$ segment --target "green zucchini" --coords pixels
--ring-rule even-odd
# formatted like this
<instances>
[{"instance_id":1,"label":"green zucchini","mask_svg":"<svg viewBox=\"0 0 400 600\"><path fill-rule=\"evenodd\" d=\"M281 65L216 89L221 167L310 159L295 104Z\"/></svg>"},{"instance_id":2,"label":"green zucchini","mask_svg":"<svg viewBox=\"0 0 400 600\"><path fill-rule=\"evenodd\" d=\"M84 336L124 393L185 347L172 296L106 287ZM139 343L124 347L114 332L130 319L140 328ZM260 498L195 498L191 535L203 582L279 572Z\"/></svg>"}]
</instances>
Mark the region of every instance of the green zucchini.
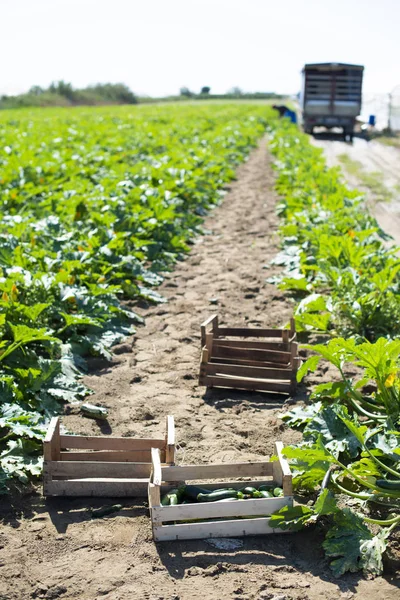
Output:
<instances>
[{"instance_id":1,"label":"green zucchini","mask_svg":"<svg viewBox=\"0 0 400 600\"><path fill-rule=\"evenodd\" d=\"M262 490L258 492L257 496L254 497L261 498L269 498L273 497L272 493L270 491Z\"/></svg>"},{"instance_id":2,"label":"green zucchini","mask_svg":"<svg viewBox=\"0 0 400 600\"><path fill-rule=\"evenodd\" d=\"M184 496L194 501L196 501L199 494L201 494L205 495L211 493L211 490L208 490L197 486L191 485L183 485L179 487L179 492Z\"/></svg>"},{"instance_id":3,"label":"green zucchini","mask_svg":"<svg viewBox=\"0 0 400 600\"><path fill-rule=\"evenodd\" d=\"M377 479L376 481L376 485L381 488L384 489L395 491L400 491L400 479L398 480Z\"/></svg>"},{"instance_id":4,"label":"green zucchini","mask_svg":"<svg viewBox=\"0 0 400 600\"><path fill-rule=\"evenodd\" d=\"M171 490L161 499L161 505L164 506L168 506L174 504L174 505L179 503L181 492L179 488L175 488ZM173 498L173 501L170 500Z\"/></svg>"},{"instance_id":5,"label":"green zucchini","mask_svg":"<svg viewBox=\"0 0 400 600\"><path fill-rule=\"evenodd\" d=\"M119 511L122 509L122 505L118 504L114 504L116 505L113 505L102 507L98 509L93 509L91 512L91 517L94 518L102 518L102 517Z\"/></svg>"},{"instance_id":6,"label":"green zucchini","mask_svg":"<svg viewBox=\"0 0 400 600\"><path fill-rule=\"evenodd\" d=\"M108 416L108 411L105 407L97 406L87 403L80 405L80 409L84 416L91 418L103 420L107 420Z\"/></svg>"},{"instance_id":7,"label":"green zucchini","mask_svg":"<svg viewBox=\"0 0 400 600\"><path fill-rule=\"evenodd\" d=\"M260 486L259 486L258 490L260 491L264 491L271 492L272 490L272 486L270 485L262 485Z\"/></svg>"},{"instance_id":8,"label":"green zucchini","mask_svg":"<svg viewBox=\"0 0 400 600\"><path fill-rule=\"evenodd\" d=\"M282 488L276 487L273 491L273 496L278 497L280 497L284 495L283 490Z\"/></svg>"},{"instance_id":9,"label":"green zucchini","mask_svg":"<svg viewBox=\"0 0 400 600\"><path fill-rule=\"evenodd\" d=\"M250 486L246 486L248 487L242 488L240 490L241 492L248 495L253 496L255 492L259 491L257 489L257 488Z\"/></svg>"},{"instance_id":10,"label":"green zucchini","mask_svg":"<svg viewBox=\"0 0 400 600\"><path fill-rule=\"evenodd\" d=\"M222 490L205 494L201 493L198 494L197 499L200 502L211 502L230 498L235 499L239 499L243 498L243 494L239 491L226 489L228 490Z\"/></svg>"}]
</instances>

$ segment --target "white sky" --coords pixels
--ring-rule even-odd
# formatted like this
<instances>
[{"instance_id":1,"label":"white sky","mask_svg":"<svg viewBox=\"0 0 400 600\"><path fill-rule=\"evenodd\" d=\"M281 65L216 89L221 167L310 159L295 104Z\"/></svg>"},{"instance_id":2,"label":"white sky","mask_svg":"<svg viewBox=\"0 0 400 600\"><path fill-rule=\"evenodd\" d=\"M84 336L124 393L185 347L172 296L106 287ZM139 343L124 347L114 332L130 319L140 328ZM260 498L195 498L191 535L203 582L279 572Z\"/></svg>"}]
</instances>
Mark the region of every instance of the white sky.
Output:
<instances>
[{"instance_id":1,"label":"white sky","mask_svg":"<svg viewBox=\"0 0 400 600\"><path fill-rule=\"evenodd\" d=\"M246 91L270 91L294 93L299 90L301 68L305 62L347 62L365 65L364 91L372 93L388 92L400 83L400 0L186 0L0 0L0 94L20 93L35 84L46 86L54 80L64 79L77 87L99 82L125 82L135 93L153 95L177 94L183 85L197 92L202 85L209 85L214 93L222 93L236 85Z\"/></svg>"}]
</instances>

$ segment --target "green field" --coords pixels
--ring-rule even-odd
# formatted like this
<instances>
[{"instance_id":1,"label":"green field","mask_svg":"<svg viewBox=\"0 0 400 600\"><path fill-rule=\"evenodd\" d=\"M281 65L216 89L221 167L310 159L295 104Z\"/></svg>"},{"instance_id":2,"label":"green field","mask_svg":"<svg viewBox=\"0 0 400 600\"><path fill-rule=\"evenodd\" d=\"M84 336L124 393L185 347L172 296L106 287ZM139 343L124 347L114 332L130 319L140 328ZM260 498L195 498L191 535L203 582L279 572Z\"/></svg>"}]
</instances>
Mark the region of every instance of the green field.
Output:
<instances>
[{"instance_id":1,"label":"green field","mask_svg":"<svg viewBox=\"0 0 400 600\"><path fill-rule=\"evenodd\" d=\"M134 331L134 323L141 319L122 301L129 300L163 301L153 288L161 281L160 272L170 269L186 250L188 240L198 233L205 212L221 200L225 183L234 177L235 169L264 132L269 109L264 105L240 104L197 105L181 104L149 107L114 107L83 109L46 109L5 111L0 114L0 198L3 217L0 226L0 395L0 484L15 474L24 482L27 473L38 474L41 466L40 451L44 428L49 416L61 410L62 401L72 402L84 398L89 391L79 381L89 355L110 358L110 347Z\"/></svg>"},{"instance_id":2,"label":"green field","mask_svg":"<svg viewBox=\"0 0 400 600\"><path fill-rule=\"evenodd\" d=\"M328 169L322 155L294 125L276 118L266 104L189 104L149 106L5 111L0 114L0 194L3 216L0 227L0 491L6 491L13 477L23 482L41 472L41 443L49 416L63 411L63 403L79 402L91 393L80 381L91 357L111 358L112 346L134 332L135 323L143 321L135 312L135 303L164 302L156 289L166 271L185 255L191 239L200 233L205 213L220 202L237 166L266 132L275 163L282 250L273 262L283 269L269 281L284 290L292 303L297 330L310 355L297 374L299 382L310 371L318 370L322 358L337 374L330 380L319 371L319 385L313 388L308 405L299 404L281 417L288 425L303 430L303 442L284 449L294 471L295 490L313 502L283 508L270 519L276 528L297 530L319 522L327 532L323 546L336 576L362 569L368 576L382 573L382 557L390 534L400 523L400 430L400 260L373 216L368 213L363 195L346 187L339 169Z\"/></svg>"}]
</instances>

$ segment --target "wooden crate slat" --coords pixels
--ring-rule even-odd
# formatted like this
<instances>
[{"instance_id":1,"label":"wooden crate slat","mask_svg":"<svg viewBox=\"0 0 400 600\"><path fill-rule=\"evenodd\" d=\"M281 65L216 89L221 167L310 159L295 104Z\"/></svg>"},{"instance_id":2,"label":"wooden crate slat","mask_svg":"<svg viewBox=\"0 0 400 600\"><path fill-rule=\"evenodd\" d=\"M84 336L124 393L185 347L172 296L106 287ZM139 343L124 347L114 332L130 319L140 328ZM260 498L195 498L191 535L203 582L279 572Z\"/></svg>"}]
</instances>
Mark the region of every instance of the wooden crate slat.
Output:
<instances>
[{"instance_id":1,"label":"wooden crate slat","mask_svg":"<svg viewBox=\"0 0 400 600\"><path fill-rule=\"evenodd\" d=\"M248 349L220 346L213 346L213 351L211 357L244 359L251 360L256 360L262 362L266 361L273 362L279 362L285 364L289 363L290 357L285 355L288 353L273 353L269 350Z\"/></svg>"},{"instance_id":2,"label":"wooden crate slat","mask_svg":"<svg viewBox=\"0 0 400 600\"><path fill-rule=\"evenodd\" d=\"M284 369L238 365L216 364L208 363L206 367L206 375L226 376L225 375L231 376L260 379L271 379L285 381L290 380L292 372L290 368Z\"/></svg>"},{"instance_id":3,"label":"wooden crate slat","mask_svg":"<svg viewBox=\"0 0 400 600\"><path fill-rule=\"evenodd\" d=\"M202 323L200 327L201 331L201 342L202 346L204 346L206 342L206 329L210 324L212 327L212 329L214 333L215 334L218 327L218 317L215 313L214 315L212 315Z\"/></svg>"},{"instance_id":4,"label":"wooden crate slat","mask_svg":"<svg viewBox=\"0 0 400 600\"><path fill-rule=\"evenodd\" d=\"M285 354L285 357L289 362L290 358L289 344L285 344L277 342L268 342L241 340L227 340L218 338L214 338L214 343L213 341L215 347L229 347L247 349L268 350L274 353L277 352L278 355Z\"/></svg>"},{"instance_id":5,"label":"wooden crate slat","mask_svg":"<svg viewBox=\"0 0 400 600\"><path fill-rule=\"evenodd\" d=\"M86 497L90 496L109 497L129 497L133 496L142 497L146 497L148 492L148 480L144 479L113 479L105 478L91 479L60 480L44 481L44 491L45 495L58 496L79 496Z\"/></svg>"},{"instance_id":6,"label":"wooden crate slat","mask_svg":"<svg viewBox=\"0 0 400 600\"><path fill-rule=\"evenodd\" d=\"M278 498L256 499L239 500L231 502L213 502L197 503L182 505L153 507L152 510L155 520L161 522L216 518L247 516L251 515L258 516L262 516L271 515L273 512L291 504L292 500L290 497L280 497Z\"/></svg>"},{"instance_id":7,"label":"wooden crate slat","mask_svg":"<svg viewBox=\"0 0 400 600\"><path fill-rule=\"evenodd\" d=\"M165 450L165 462L170 463L168 464L173 464L175 460L175 429L174 420L172 416L167 416L166 421L166 427ZM151 447L158 447L152 443Z\"/></svg>"},{"instance_id":8,"label":"wooden crate slat","mask_svg":"<svg viewBox=\"0 0 400 600\"><path fill-rule=\"evenodd\" d=\"M104 451L82 452L66 451L60 453L60 459L67 461L91 461L126 462L151 463L151 450L142 450L140 451ZM165 450L161 452L161 462L165 462Z\"/></svg>"},{"instance_id":9,"label":"wooden crate slat","mask_svg":"<svg viewBox=\"0 0 400 600\"><path fill-rule=\"evenodd\" d=\"M213 376L206 376L204 384L210 387L223 387L243 389L258 391L266 391L286 393L290 393L291 389L291 384L278 382L252 379L254 380L249 380L238 378L233 378Z\"/></svg>"},{"instance_id":10,"label":"wooden crate slat","mask_svg":"<svg viewBox=\"0 0 400 600\"><path fill-rule=\"evenodd\" d=\"M115 478L149 478L151 470L151 463L145 463L113 462L67 461L52 461L44 463L44 475L50 475L54 478L61 477L67 477L72 479L89 478L104 478L108 477Z\"/></svg>"},{"instance_id":11,"label":"wooden crate slat","mask_svg":"<svg viewBox=\"0 0 400 600\"><path fill-rule=\"evenodd\" d=\"M53 417L50 422L43 444L44 452L44 460L58 460L60 452L60 428L59 417Z\"/></svg>"},{"instance_id":12,"label":"wooden crate slat","mask_svg":"<svg viewBox=\"0 0 400 600\"><path fill-rule=\"evenodd\" d=\"M290 364L276 363L265 361L261 361L249 360L234 358L226 358L212 357L210 361L206 361L206 363L213 364L245 365L250 366L258 367L275 368L282 368L286 367L289 368Z\"/></svg>"},{"instance_id":13,"label":"wooden crate slat","mask_svg":"<svg viewBox=\"0 0 400 600\"><path fill-rule=\"evenodd\" d=\"M265 518L245 519L197 523L155 526L153 529L153 534L155 541L166 541L196 539L203 539L225 537L237 537L270 534L275 532L280 533L284 531L275 529L269 526L269 517Z\"/></svg>"},{"instance_id":14,"label":"wooden crate slat","mask_svg":"<svg viewBox=\"0 0 400 600\"><path fill-rule=\"evenodd\" d=\"M82 436L74 435L61 435L60 440L61 448L79 449L86 450L84 449L111 451L137 451L148 450L152 447L160 448L161 449L165 447L165 440L161 439L138 439L123 437Z\"/></svg>"},{"instance_id":15,"label":"wooden crate slat","mask_svg":"<svg viewBox=\"0 0 400 600\"><path fill-rule=\"evenodd\" d=\"M282 340L282 335L284 331L289 331L283 329L261 328L252 328L248 327L244 328L220 327L218 326L216 333L217 336L226 336L249 337L267 337L276 338L278 342L278 340Z\"/></svg>"},{"instance_id":16,"label":"wooden crate slat","mask_svg":"<svg viewBox=\"0 0 400 600\"><path fill-rule=\"evenodd\" d=\"M161 467L160 481L176 481L224 478L232 477L236 478L243 477L261 477L273 475L273 463L267 462L249 462L247 463L233 463L198 465L170 466ZM247 483L242 481L244 487Z\"/></svg>"}]
</instances>

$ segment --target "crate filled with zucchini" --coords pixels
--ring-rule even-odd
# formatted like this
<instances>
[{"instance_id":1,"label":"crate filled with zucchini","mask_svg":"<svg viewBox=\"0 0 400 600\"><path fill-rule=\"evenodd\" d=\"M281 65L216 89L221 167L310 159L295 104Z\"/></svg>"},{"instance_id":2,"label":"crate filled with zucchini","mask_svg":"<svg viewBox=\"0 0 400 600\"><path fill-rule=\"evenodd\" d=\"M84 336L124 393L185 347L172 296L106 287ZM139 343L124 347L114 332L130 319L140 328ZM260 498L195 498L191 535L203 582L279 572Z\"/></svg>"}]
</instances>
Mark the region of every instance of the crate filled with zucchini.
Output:
<instances>
[{"instance_id":1,"label":"crate filled with zucchini","mask_svg":"<svg viewBox=\"0 0 400 600\"><path fill-rule=\"evenodd\" d=\"M293 505L292 486L292 476L289 465L282 455L283 443L275 442L276 460L260 462L234 463L201 465L164 466L161 462L159 449L152 449L152 472L149 485L149 503L154 541L158 541L245 536L274 533L274 529L269 526L269 516L281 507Z\"/></svg>"},{"instance_id":2,"label":"crate filled with zucchini","mask_svg":"<svg viewBox=\"0 0 400 600\"><path fill-rule=\"evenodd\" d=\"M154 439L141 439L129 437L64 435L60 431L60 421L58 416L51 420L44 442L43 491L44 496L83 496L118 497L147 497L152 464L151 459L151 449L156 448L163 466L174 464L175 450L175 437L174 418L167 415L165 436Z\"/></svg>"},{"instance_id":3,"label":"crate filled with zucchini","mask_svg":"<svg viewBox=\"0 0 400 600\"><path fill-rule=\"evenodd\" d=\"M249 327L220 327L217 315L213 315L201 324L201 356L199 380L199 385L209 387L220 387L288 394L294 393L296 386L296 374L300 363L294 319L290 319L290 329L257 328Z\"/></svg>"}]
</instances>

